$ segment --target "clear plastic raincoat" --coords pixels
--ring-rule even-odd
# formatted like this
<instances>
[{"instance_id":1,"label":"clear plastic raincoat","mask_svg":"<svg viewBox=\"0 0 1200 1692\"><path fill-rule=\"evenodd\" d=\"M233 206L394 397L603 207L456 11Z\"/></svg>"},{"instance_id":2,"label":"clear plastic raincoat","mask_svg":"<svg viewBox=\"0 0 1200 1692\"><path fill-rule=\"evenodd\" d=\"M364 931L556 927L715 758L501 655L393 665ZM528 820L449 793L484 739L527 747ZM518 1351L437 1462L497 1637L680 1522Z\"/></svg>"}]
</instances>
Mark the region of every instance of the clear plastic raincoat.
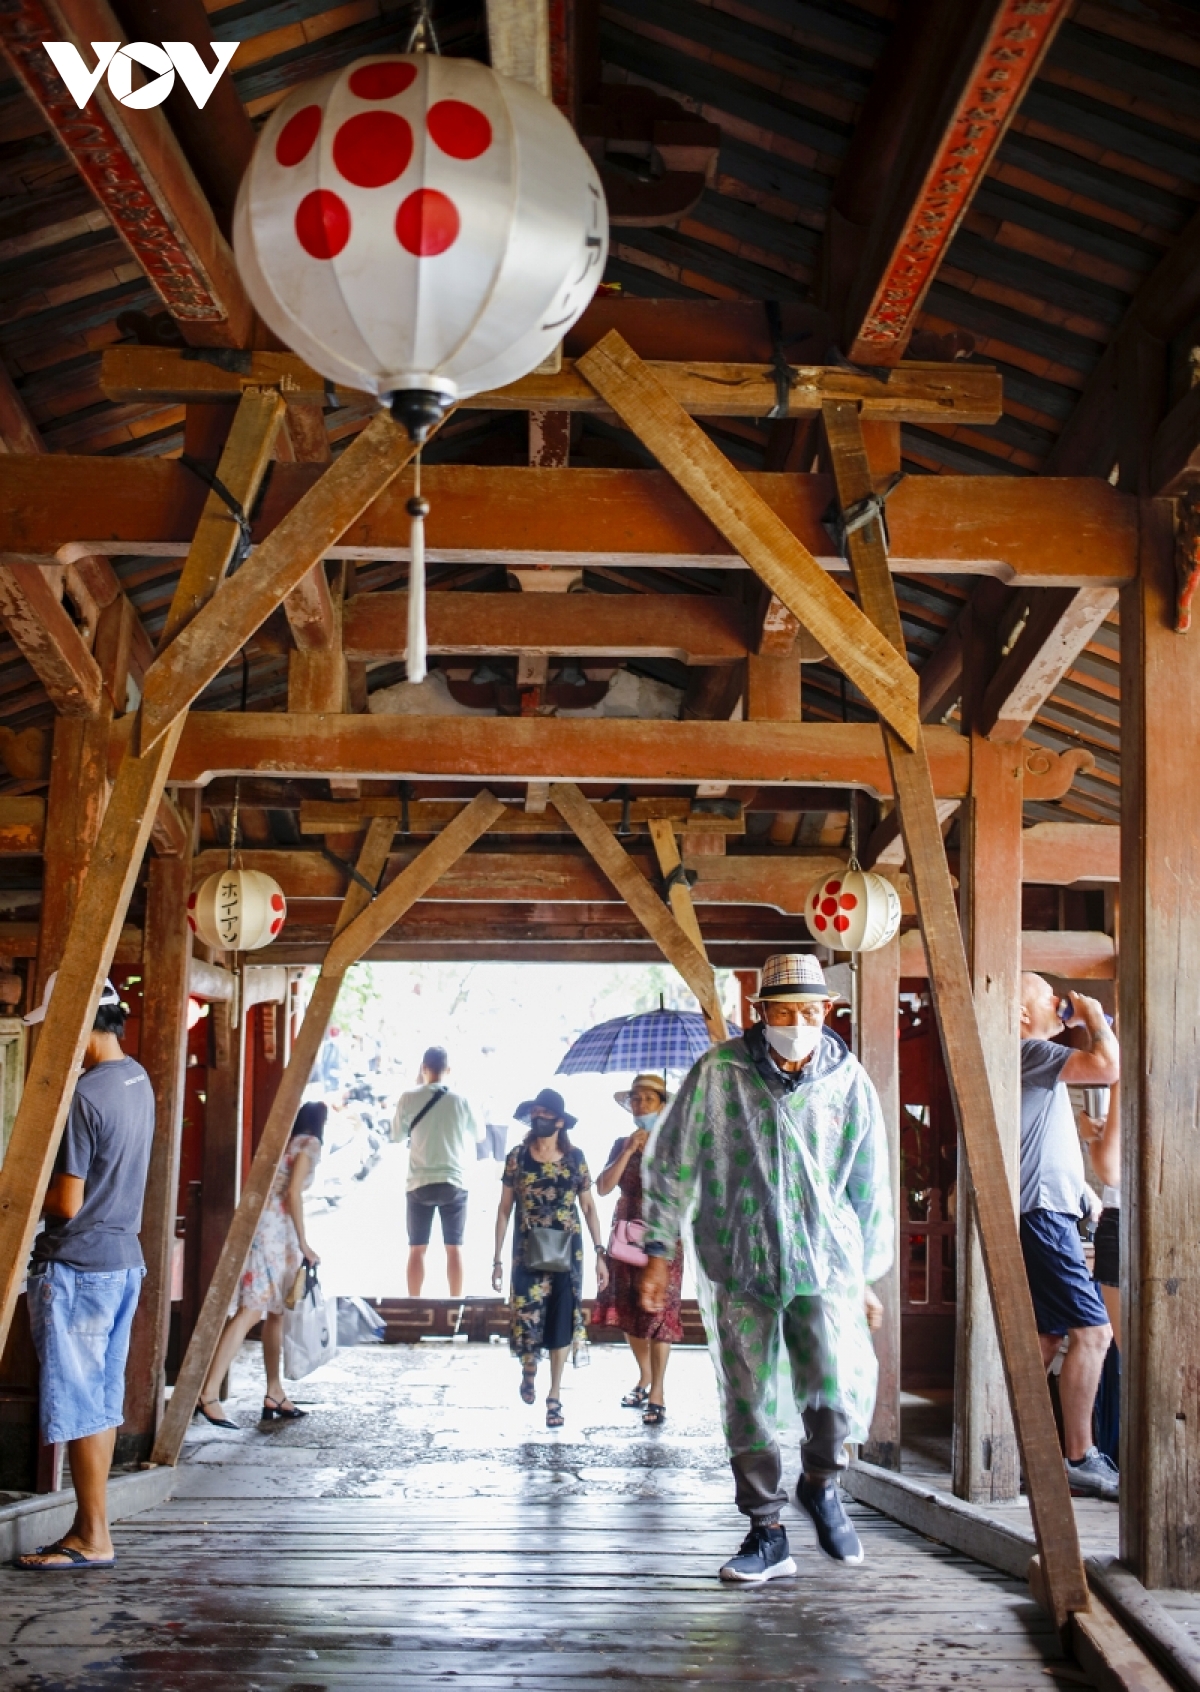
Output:
<instances>
[{"instance_id":1,"label":"clear plastic raincoat","mask_svg":"<svg viewBox=\"0 0 1200 1692\"><path fill-rule=\"evenodd\" d=\"M781 1334L788 1353L797 1407L834 1408L846 1414L850 1440L865 1440L874 1405L877 1365L864 1310L864 1287L885 1273L894 1258L894 1222L884 1122L874 1085L840 1038L827 1027L810 1061L796 1074L781 1071L771 1060L762 1026L711 1049L694 1065L646 1152L643 1174L647 1244L666 1255L689 1226L701 1304L725 1404L727 1434L733 1451L758 1448L774 1437L777 1364Z\"/></svg>"}]
</instances>

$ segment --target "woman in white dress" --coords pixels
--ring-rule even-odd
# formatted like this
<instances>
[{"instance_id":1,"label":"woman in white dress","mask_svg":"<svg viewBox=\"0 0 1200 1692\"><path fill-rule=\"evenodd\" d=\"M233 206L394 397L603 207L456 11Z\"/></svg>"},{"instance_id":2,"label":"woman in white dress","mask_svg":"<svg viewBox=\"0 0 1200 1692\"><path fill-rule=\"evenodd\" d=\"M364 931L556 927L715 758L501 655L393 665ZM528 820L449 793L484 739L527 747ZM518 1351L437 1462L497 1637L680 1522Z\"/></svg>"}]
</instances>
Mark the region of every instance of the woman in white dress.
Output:
<instances>
[{"instance_id":1,"label":"woman in white dress","mask_svg":"<svg viewBox=\"0 0 1200 1692\"><path fill-rule=\"evenodd\" d=\"M310 1102L301 1107L252 1243L238 1287L235 1310L226 1325L200 1395L198 1411L208 1423L218 1428L235 1429L239 1426L224 1415L219 1397L220 1385L251 1328L261 1320L266 1387L261 1420L298 1419L307 1414L292 1403L281 1380L282 1318L286 1297L303 1262L315 1265L321 1261L306 1239L303 1194L311 1184L321 1154L327 1107L323 1102Z\"/></svg>"}]
</instances>

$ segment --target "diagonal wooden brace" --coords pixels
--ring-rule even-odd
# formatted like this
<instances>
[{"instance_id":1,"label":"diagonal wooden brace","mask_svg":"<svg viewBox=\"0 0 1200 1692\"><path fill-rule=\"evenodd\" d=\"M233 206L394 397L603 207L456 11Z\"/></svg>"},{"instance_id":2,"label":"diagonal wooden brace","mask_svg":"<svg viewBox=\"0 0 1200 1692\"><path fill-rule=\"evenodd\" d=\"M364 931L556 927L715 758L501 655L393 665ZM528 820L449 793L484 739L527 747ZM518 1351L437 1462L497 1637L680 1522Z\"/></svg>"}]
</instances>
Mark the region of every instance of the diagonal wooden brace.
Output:
<instances>
[{"instance_id":1,"label":"diagonal wooden brace","mask_svg":"<svg viewBox=\"0 0 1200 1692\"><path fill-rule=\"evenodd\" d=\"M187 632L154 662L144 678L141 720L141 746L149 749L186 710L201 691L240 650L273 611L300 584L324 554L413 458L417 450L386 412L380 412L253 553L222 596L220 606L198 611Z\"/></svg>"},{"instance_id":2,"label":"diagonal wooden brace","mask_svg":"<svg viewBox=\"0 0 1200 1692\"><path fill-rule=\"evenodd\" d=\"M128 751L121 764L73 916L54 991L26 1083L0 1179L0 1350L7 1334L84 1050L186 719L181 715L150 753L139 757ZM243 504L252 502L267 468L284 405L279 395L254 389L242 397L219 468L220 477ZM205 601L219 588L233 554L236 530L212 521L206 505L172 603L163 640L174 638L194 601Z\"/></svg>"},{"instance_id":3,"label":"diagonal wooden brace","mask_svg":"<svg viewBox=\"0 0 1200 1692\"><path fill-rule=\"evenodd\" d=\"M651 370L614 329L576 363L579 370L773 592L783 602L907 745L914 746L919 732L918 680L906 661L838 585L685 411Z\"/></svg>"},{"instance_id":4,"label":"diagonal wooden brace","mask_svg":"<svg viewBox=\"0 0 1200 1692\"><path fill-rule=\"evenodd\" d=\"M667 959L676 968L698 1000L710 1028L723 1019L711 964L650 886L646 878L628 856L575 784L560 782L550 788L550 802L578 838Z\"/></svg>"},{"instance_id":5,"label":"diagonal wooden brace","mask_svg":"<svg viewBox=\"0 0 1200 1692\"><path fill-rule=\"evenodd\" d=\"M664 877L671 878L668 890L670 908L680 928L703 958L707 956L690 888L685 878L675 872L682 872L682 860L678 841L670 820L649 819L647 826L659 865ZM704 1012L710 1035L714 1042L726 1040L729 1035L724 1013L714 991L714 1007Z\"/></svg>"},{"instance_id":6,"label":"diagonal wooden brace","mask_svg":"<svg viewBox=\"0 0 1200 1692\"><path fill-rule=\"evenodd\" d=\"M1071 1612L1088 1609L1089 1600L1072 1503L1052 1411L959 922L922 734L911 749L884 725L884 738L929 967L929 978L954 1105L965 1149L982 1251L1049 1605L1057 1626L1064 1627ZM901 653L906 648L880 524L875 520L849 537L850 560L862 609ZM823 416L840 502L844 510L872 490L857 405L850 403L827 404Z\"/></svg>"}]
</instances>

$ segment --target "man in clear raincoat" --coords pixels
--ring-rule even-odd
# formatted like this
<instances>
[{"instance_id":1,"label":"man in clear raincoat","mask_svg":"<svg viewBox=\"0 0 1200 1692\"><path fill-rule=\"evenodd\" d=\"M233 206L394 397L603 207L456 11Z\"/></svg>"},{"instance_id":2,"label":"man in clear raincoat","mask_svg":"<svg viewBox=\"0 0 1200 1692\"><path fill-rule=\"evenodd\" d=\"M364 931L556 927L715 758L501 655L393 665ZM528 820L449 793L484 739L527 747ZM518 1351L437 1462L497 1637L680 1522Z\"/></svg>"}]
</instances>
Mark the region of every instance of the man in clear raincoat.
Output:
<instances>
[{"instance_id":1,"label":"man in clear raincoat","mask_svg":"<svg viewBox=\"0 0 1200 1692\"><path fill-rule=\"evenodd\" d=\"M677 1239L690 1226L701 1303L721 1396L737 1503L752 1525L739 1553L721 1568L722 1579L757 1582L796 1573L779 1512L786 1501L776 1427L776 1386L780 1339L786 1347L795 1401L803 1416L802 1470L796 1501L811 1520L821 1549L840 1562L862 1563L861 1545L841 1501L836 1475L847 1464L846 1442L865 1440L874 1407L877 1365L870 1334L883 1310L868 1285L888 1271L894 1257L894 1224L886 1136L878 1095L863 1068L825 1021L832 1000L818 960L794 953L766 960L757 1007L762 1020L742 1036L714 1047L694 1065L648 1149L643 1169L646 1266L641 1294L646 1308L659 1308Z\"/></svg>"}]
</instances>

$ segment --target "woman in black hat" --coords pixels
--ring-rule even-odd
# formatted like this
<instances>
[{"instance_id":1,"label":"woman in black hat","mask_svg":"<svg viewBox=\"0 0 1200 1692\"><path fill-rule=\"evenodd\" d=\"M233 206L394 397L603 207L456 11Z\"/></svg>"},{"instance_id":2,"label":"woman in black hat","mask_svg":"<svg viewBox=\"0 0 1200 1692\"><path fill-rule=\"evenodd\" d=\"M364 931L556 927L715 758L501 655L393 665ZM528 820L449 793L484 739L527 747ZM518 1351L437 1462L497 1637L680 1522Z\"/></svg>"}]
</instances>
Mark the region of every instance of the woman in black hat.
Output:
<instances>
[{"instance_id":1,"label":"woman in black hat","mask_svg":"<svg viewBox=\"0 0 1200 1692\"><path fill-rule=\"evenodd\" d=\"M550 1390L546 1402L546 1425L554 1429L563 1425L560 1389L567 1353L586 1341L582 1304L583 1252L579 1213L582 1208L596 1254L598 1286L606 1286L608 1273L589 1171L581 1151L571 1145L567 1132L577 1120L566 1112L562 1095L548 1088L516 1107L513 1118L530 1125L524 1142L507 1156L497 1220L492 1285L499 1292L502 1282L501 1251L514 1205L517 1213L512 1266L510 1348L523 1364L520 1397L529 1405L536 1399L534 1382L540 1355L549 1352L551 1368Z\"/></svg>"}]
</instances>

